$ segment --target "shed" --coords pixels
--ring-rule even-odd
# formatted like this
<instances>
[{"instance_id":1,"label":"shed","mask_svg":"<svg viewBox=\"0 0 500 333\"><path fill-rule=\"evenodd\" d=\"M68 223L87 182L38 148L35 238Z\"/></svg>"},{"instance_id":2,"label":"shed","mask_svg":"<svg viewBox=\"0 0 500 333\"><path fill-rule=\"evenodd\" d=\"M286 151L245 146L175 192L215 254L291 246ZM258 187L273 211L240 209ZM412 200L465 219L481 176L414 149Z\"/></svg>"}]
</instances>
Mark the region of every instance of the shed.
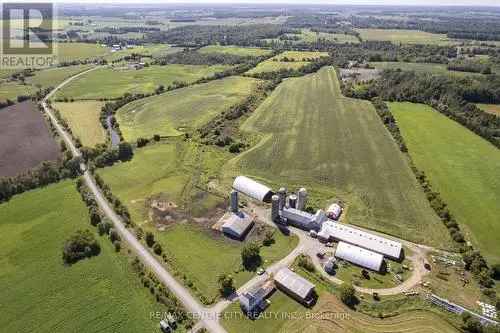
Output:
<instances>
[{"instance_id":1,"label":"shed","mask_svg":"<svg viewBox=\"0 0 500 333\"><path fill-rule=\"evenodd\" d=\"M226 222L222 226L222 231L227 235L233 238L238 239L243 239L249 231L253 225L253 218L247 214L241 211L235 213L231 213L227 218Z\"/></svg>"},{"instance_id":2,"label":"shed","mask_svg":"<svg viewBox=\"0 0 500 333\"><path fill-rule=\"evenodd\" d=\"M335 253L335 257L345 260L362 267L367 268L374 271L381 271L383 263L383 256L380 254L343 242L339 242Z\"/></svg>"},{"instance_id":3,"label":"shed","mask_svg":"<svg viewBox=\"0 0 500 333\"><path fill-rule=\"evenodd\" d=\"M259 201L267 202L271 202L271 198L273 194L270 188L247 177L243 176L239 176L234 179L233 185L233 189L247 196Z\"/></svg>"},{"instance_id":4,"label":"shed","mask_svg":"<svg viewBox=\"0 0 500 333\"><path fill-rule=\"evenodd\" d=\"M314 297L315 285L310 282L304 278L293 272L287 268L283 268L275 274L274 279L277 287L284 292L304 305L309 306L314 302Z\"/></svg>"}]
</instances>

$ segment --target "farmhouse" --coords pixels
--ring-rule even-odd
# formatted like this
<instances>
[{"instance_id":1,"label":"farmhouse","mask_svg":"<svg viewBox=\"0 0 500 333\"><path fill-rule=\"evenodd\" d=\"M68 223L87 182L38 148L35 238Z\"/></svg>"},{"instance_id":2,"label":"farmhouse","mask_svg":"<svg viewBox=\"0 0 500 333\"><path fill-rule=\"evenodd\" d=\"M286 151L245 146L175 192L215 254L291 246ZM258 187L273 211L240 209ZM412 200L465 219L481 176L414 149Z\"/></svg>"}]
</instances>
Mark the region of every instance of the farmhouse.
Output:
<instances>
[{"instance_id":1,"label":"farmhouse","mask_svg":"<svg viewBox=\"0 0 500 333\"><path fill-rule=\"evenodd\" d=\"M335 222L330 220L323 223L320 231L318 234L318 239L325 241L335 240L348 243L380 254L392 259L399 260L402 255L402 244L374 234L363 231L345 224Z\"/></svg>"},{"instance_id":2,"label":"farmhouse","mask_svg":"<svg viewBox=\"0 0 500 333\"><path fill-rule=\"evenodd\" d=\"M247 177L243 176L239 176L234 179L233 185L233 189L249 197L259 201L266 202L270 202L273 194L270 188L251 179Z\"/></svg>"},{"instance_id":3,"label":"farmhouse","mask_svg":"<svg viewBox=\"0 0 500 333\"><path fill-rule=\"evenodd\" d=\"M283 268L277 272L274 278L277 288L281 290L299 302L307 306L311 306L315 300L315 285L310 282L287 268Z\"/></svg>"},{"instance_id":4,"label":"farmhouse","mask_svg":"<svg viewBox=\"0 0 500 333\"><path fill-rule=\"evenodd\" d=\"M379 272L382 270L384 261L382 255L362 248L360 247L343 242L339 242L335 253L335 257L341 259L348 261L362 267L367 268L371 270Z\"/></svg>"}]
</instances>

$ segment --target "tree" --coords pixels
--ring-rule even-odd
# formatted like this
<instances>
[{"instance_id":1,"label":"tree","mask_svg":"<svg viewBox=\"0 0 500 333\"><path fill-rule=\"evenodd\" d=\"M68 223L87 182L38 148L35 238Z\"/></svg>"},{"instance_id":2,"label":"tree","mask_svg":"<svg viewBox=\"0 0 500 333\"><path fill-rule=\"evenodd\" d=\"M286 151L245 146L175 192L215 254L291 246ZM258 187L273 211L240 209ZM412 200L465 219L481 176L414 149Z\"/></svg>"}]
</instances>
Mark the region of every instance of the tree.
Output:
<instances>
[{"instance_id":1,"label":"tree","mask_svg":"<svg viewBox=\"0 0 500 333\"><path fill-rule=\"evenodd\" d=\"M343 283L340 287L340 297L343 303L350 307L352 307L357 304L357 299L355 294L355 290L352 284Z\"/></svg>"},{"instance_id":2,"label":"tree","mask_svg":"<svg viewBox=\"0 0 500 333\"><path fill-rule=\"evenodd\" d=\"M241 256L244 267L248 269L253 269L260 265L261 260L260 253L260 248L257 243L252 242L244 246L241 252Z\"/></svg>"},{"instance_id":3,"label":"tree","mask_svg":"<svg viewBox=\"0 0 500 333\"><path fill-rule=\"evenodd\" d=\"M121 248L121 242L118 240L117 240L113 242L114 247L116 252L120 252Z\"/></svg>"},{"instance_id":4,"label":"tree","mask_svg":"<svg viewBox=\"0 0 500 333\"><path fill-rule=\"evenodd\" d=\"M91 225L96 226L101 222L101 217L99 213L96 208L92 207L89 212L90 217L90 221Z\"/></svg>"},{"instance_id":5,"label":"tree","mask_svg":"<svg viewBox=\"0 0 500 333\"><path fill-rule=\"evenodd\" d=\"M274 232L271 230L267 230L263 241L263 245L265 246L269 246L275 242L274 236Z\"/></svg>"},{"instance_id":6,"label":"tree","mask_svg":"<svg viewBox=\"0 0 500 333\"><path fill-rule=\"evenodd\" d=\"M301 254L298 258L298 265L303 268L310 272L314 272L315 270L314 263L313 265L312 260L308 256Z\"/></svg>"},{"instance_id":7,"label":"tree","mask_svg":"<svg viewBox=\"0 0 500 333\"><path fill-rule=\"evenodd\" d=\"M491 277L496 280L500 280L500 264L496 264L491 267Z\"/></svg>"},{"instance_id":8,"label":"tree","mask_svg":"<svg viewBox=\"0 0 500 333\"><path fill-rule=\"evenodd\" d=\"M121 142L118 147L118 158L122 161L127 161L133 158L133 150L131 144L127 142Z\"/></svg>"},{"instance_id":9,"label":"tree","mask_svg":"<svg viewBox=\"0 0 500 333\"><path fill-rule=\"evenodd\" d=\"M160 135L156 134L153 136L153 140L157 142L160 141L160 137L161 139Z\"/></svg>"},{"instance_id":10,"label":"tree","mask_svg":"<svg viewBox=\"0 0 500 333\"><path fill-rule=\"evenodd\" d=\"M159 243L155 243L153 247L153 250L155 254L160 255L162 254L162 248L160 244Z\"/></svg>"},{"instance_id":11,"label":"tree","mask_svg":"<svg viewBox=\"0 0 500 333\"><path fill-rule=\"evenodd\" d=\"M100 246L94 236L93 233L88 230L78 230L75 234L70 237L65 243L63 247L63 261L67 264L72 264L82 259L87 258L98 255L100 252Z\"/></svg>"},{"instance_id":12,"label":"tree","mask_svg":"<svg viewBox=\"0 0 500 333\"><path fill-rule=\"evenodd\" d=\"M116 241L120 241L120 237L117 231L113 228L111 228L109 232L109 237L112 243L114 243Z\"/></svg>"},{"instance_id":13,"label":"tree","mask_svg":"<svg viewBox=\"0 0 500 333\"><path fill-rule=\"evenodd\" d=\"M232 276L227 274L221 274L218 278L219 290L220 294L224 297L227 297L231 295L235 290L234 284L234 280Z\"/></svg>"},{"instance_id":14,"label":"tree","mask_svg":"<svg viewBox=\"0 0 500 333\"><path fill-rule=\"evenodd\" d=\"M146 231L146 235L145 240L148 247L152 247L153 246L155 242L153 233L148 231L147 233Z\"/></svg>"}]
</instances>

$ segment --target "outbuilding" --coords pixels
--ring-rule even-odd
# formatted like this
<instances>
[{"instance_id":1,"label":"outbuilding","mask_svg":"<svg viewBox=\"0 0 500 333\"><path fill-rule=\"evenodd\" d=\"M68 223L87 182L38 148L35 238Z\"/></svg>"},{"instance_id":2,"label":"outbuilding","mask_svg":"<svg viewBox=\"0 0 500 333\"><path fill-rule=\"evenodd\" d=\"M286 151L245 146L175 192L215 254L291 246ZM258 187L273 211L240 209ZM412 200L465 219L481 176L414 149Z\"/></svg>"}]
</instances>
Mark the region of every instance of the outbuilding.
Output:
<instances>
[{"instance_id":1,"label":"outbuilding","mask_svg":"<svg viewBox=\"0 0 500 333\"><path fill-rule=\"evenodd\" d=\"M245 176L239 176L234 179L233 185L233 189L247 196L259 201L267 202L271 202L271 198L273 194L270 188L260 183L256 182L256 181Z\"/></svg>"},{"instance_id":2,"label":"outbuilding","mask_svg":"<svg viewBox=\"0 0 500 333\"><path fill-rule=\"evenodd\" d=\"M237 212L229 214L226 221L222 226L222 232L232 238L240 240L244 239L246 235L250 230L253 225L253 218L247 214L242 211Z\"/></svg>"},{"instance_id":3,"label":"outbuilding","mask_svg":"<svg viewBox=\"0 0 500 333\"><path fill-rule=\"evenodd\" d=\"M304 278L293 272L287 268L283 268L275 274L274 278L277 288L284 292L299 302L307 306L311 306L315 300L315 285L310 282Z\"/></svg>"},{"instance_id":4,"label":"outbuilding","mask_svg":"<svg viewBox=\"0 0 500 333\"><path fill-rule=\"evenodd\" d=\"M336 249L335 256L337 258L342 259L357 265L364 268L379 272L381 271L384 263L383 256L377 253L364 249L360 247L343 242L339 242Z\"/></svg>"}]
</instances>

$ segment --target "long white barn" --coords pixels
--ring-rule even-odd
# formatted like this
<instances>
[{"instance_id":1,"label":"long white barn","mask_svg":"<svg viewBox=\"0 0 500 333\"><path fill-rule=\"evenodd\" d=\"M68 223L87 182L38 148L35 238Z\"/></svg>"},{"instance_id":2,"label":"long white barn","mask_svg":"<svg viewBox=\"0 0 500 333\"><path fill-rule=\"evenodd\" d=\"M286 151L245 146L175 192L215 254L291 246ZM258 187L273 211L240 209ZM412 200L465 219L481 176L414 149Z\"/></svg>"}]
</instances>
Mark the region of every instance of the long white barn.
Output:
<instances>
[{"instance_id":1,"label":"long white barn","mask_svg":"<svg viewBox=\"0 0 500 333\"><path fill-rule=\"evenodd\" d=\"M317 237L327 240L335 240L344 242L355 245L397 260L401 258L402 250L402 244L398 242L370 233L358 229L344 224L332 221L327 221L322 224L322 227Z\"/></svg>"},{"instance_id":2,"label":"long white barn","mask_svg":"<svg viewBox=\"0 0 500 333\"><path fill-rule=\"evenodd\" d=\"M239 176L234 179L233 185L233 189L239 192L256 200L266 202L270 202L273 194L270 188L251 179L247 177L243 176Z\"/></svg>"},{"instance_id":3,"label":"long white barn","mask_svg":"<svg viewBox=\"0 0 500 333\"><path fill-rule=\"evenodd\" d=\"M343 242L339 242L336 249L335 257L348 261L362 267L364 267L374 271L380 271L382 267L383 263L383 255L364 249L360 247Z\"/></svg>"}]
</instances>

